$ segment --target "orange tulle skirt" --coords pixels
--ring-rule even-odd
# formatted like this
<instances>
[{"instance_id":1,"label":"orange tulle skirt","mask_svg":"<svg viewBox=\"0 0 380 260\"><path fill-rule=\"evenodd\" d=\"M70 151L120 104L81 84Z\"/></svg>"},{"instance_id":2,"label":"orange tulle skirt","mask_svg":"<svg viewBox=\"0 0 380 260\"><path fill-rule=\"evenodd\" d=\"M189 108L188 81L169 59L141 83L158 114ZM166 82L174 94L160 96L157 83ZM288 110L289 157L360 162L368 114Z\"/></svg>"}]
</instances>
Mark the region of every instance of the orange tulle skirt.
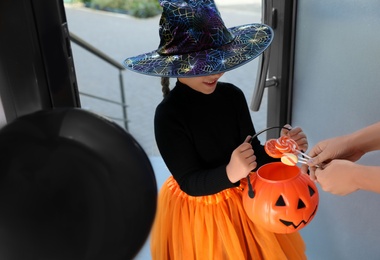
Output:
<instances>
[{"instance_id":1,"label":"orange tulle skirt","mask_svg":"<svg viewBox=\"0 0 380 260\"><path fill-rule=\"evenodd\" d=\"M160 191L157 211L151 234L151 252L153 260L218 260L283 259L289 260L306 259L304 242L299 233L283 234L277 234L269 232L253 223L246 214L242 203L242 192L246 182L242 181L240 187L228 189L213 195L196 197L190 196L182 191L173 177L169 177L164 184Z\"/></svg>"}]
</instances>

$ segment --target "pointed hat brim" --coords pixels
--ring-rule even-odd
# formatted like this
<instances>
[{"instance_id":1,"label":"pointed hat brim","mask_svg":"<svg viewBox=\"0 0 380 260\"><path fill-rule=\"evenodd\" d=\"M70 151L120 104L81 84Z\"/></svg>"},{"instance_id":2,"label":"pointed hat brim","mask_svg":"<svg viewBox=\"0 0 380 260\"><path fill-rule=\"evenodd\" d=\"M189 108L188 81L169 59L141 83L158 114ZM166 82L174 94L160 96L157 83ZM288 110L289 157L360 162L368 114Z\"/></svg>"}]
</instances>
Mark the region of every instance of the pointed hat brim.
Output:
<instances>
[{"instance_id":1,"label":"pointed hat brim","mask_svg":"<svg viewBox=\"0 0 380 260\"><path fill-rule=\"evenodd\" d=\"M146 53L133 57L128 58L122 63L126 68L135 72L151 76L168 77L195 77L216 74L228 71L234 69L251 61L260 55L272 42L274 34L272 29L268 26L264 24L247 24L227 29L235 36L233 41L218 48L205 50L196 52L177 55L161 55L156 51Z\"/></svg>"}]
</instances>

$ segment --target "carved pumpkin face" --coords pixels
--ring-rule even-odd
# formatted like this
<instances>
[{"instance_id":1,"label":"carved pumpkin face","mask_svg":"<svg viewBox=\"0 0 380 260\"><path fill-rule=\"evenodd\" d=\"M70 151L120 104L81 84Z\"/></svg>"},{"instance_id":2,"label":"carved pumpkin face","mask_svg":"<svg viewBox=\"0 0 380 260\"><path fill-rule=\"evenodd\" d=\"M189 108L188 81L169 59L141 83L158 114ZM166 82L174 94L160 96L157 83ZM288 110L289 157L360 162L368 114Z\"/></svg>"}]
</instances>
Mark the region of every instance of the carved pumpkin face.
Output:
<instances>
[{"instance_id":1,"label":"carved pumpkin face","mask_svg":"<svg viewBox=\"0 0 380 260\"><path fill-rule=\"evenodd\" d=\"M297 166L287 166L280 162L276 162L267 164L259 168L257 172L251 175L251 182L254 192L253 199L248 194L248 187L244 188L243 203L246 213L253 222L274 233L291 233L299 230L306 226L314 217L317 211L319 200L319 194L316 185L310 180L309 176L301 172Z\"/></svg>"}]
</instances>

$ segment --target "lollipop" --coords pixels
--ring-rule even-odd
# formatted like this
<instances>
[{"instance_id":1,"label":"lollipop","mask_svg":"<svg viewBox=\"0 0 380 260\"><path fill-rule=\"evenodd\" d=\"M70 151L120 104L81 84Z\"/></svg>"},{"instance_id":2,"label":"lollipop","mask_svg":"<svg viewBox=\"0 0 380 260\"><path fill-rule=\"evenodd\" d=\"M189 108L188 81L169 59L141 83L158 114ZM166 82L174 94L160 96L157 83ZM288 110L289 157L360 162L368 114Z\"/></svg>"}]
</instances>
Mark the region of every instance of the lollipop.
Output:
<instances>
[{"instance_id":1,"label":"lollipop","mask_svg":"<svg viewBox=\"0 0 380 260\"><path fill-rule=\"evenodd\" d=\"M285 164L286 165L290 166L294 166L296 165L298 161L298 157L295 154L291 153L284 153L281 158L281 162Z\"/></svg>"},{"instance_id":2,"label":"lollipop","mask_svg":"<svg viewBox=\"0 0 380 260\"><path fill-rule=\"evenodd\" d=\"M282 157L284 153L288 153L297 154L299 149L298 145L294 140L287 136L282 136L277 139L271 139L266 142L264 148L268 155L274 158L280 158Z\"/></svg>"},{"instance_id":3,"label":"lollipop","mask_svg":"<svg viewBox=\"0 0 380 260\"><path fill-rule=\"evenodd\" d=\"M266 152L268 153L268 155L274 158L280 158L283 163L287 165L292 166L296 165L298 161L298 157L295 155L299 153L299 149L298 145L294 140L287 136L282 136L277 139L271 139L266 142L264 147Z\"/></svg>"},{"instance_id":4,"label":"lollipop","mask_svg":"<svg viewBox=\"0 0 380 260\"><path fill-rule=\"evenodd\" d=\"M273 158L281 158L283 153L276 148L277 139L269 139L265 144L264 148L267 154Z\"/></svg>"},{"instance_id":5,"label":"lollipop","mask_svg":"<svg viewBox=\"0 0 380 260\"><path fill-rule=\"evenodd\" d=\"M276 149L282 153L297 153L295 152L299 149L297 144L294 140L287 136L280 136L276 141L275 145Z\"/></svg>"},{"instance_id":6,"label":"lollipop","mask_svg":"<svg viewBox=\"0 0 380 260\"><path fill-rule=\"evenodd\" d=\"M293 166L299 162L297 155L300 154L304 156L308 156L299 151L299 147L297 143L292 139L288 136L284 135L276 139L271 139L267 140L264 146L266 153L270 156L274 158L281 158L282 162L287 165L291 165ZM256 137L262 133L271 129L278 128L283 128L289 130L289 128L285 127L271 127L261 131L257 133L252 137L251 142Z\"/></svg>"}]
</instances>

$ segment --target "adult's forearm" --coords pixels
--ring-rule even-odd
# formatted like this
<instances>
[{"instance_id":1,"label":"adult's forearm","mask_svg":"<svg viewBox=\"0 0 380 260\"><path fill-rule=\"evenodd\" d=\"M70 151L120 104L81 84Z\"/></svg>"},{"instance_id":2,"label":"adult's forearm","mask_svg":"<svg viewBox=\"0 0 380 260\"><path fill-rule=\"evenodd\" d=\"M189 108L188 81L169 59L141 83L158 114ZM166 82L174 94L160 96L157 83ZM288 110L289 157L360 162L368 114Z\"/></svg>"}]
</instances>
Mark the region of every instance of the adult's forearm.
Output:
<instances>
[{"instance_id":1,"label":"adult's forearm","mask_svg":"<svg viewBox=\"0 0 380 260\"><path fill-rule=\"evenodd\" d=\"M348 141L352 146L356 146L358 148L362 150L366 153L371 151L380 150L380 122L379 122L359 130L347 136L348 137Z\"/></svg>"},{"instance_id":2,"label":"adult's forearm","mask_svg":"<svg viewBox=\"0 0 380 260\"><path fill-rule=\"evenodd\" d=\"M356 180L354 181L358 184L359 189L373 192L380 193L380 166L369 166L359 165L357 166L360 171L360 173L356 175Z\"/></svg>"}]
</instances>

